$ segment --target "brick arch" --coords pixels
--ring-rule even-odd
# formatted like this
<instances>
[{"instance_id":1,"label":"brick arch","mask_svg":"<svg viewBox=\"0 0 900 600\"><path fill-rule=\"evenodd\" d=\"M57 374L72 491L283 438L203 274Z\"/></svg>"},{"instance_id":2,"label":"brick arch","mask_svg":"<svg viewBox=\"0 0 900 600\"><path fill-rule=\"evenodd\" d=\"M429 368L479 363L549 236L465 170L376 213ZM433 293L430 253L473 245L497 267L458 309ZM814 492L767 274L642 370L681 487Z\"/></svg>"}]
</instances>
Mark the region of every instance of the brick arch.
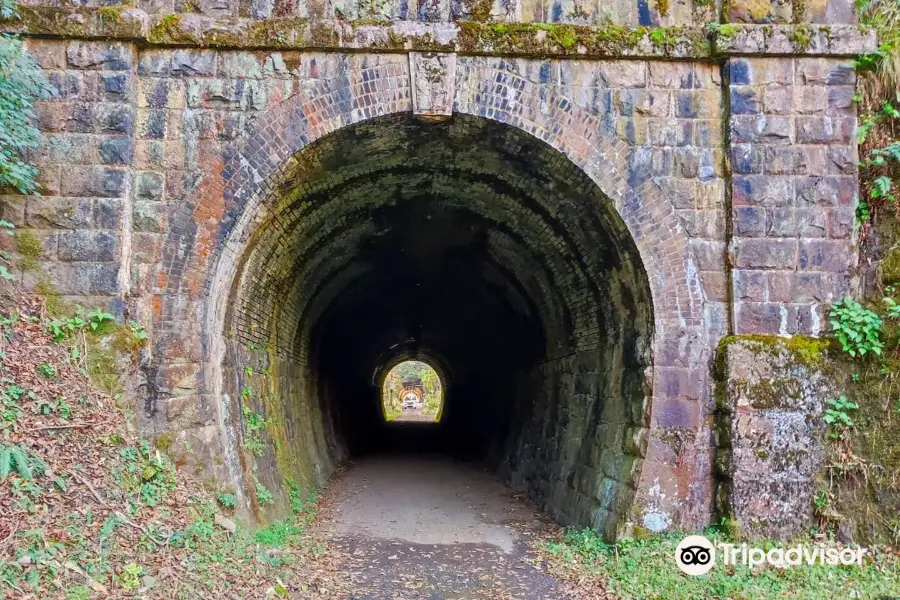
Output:
<instances>
[{"instance_id":1,"label":"brick arch","mask_svg":"<svg viewBox=\"0 0 900 600\"><path fill-rule=\"evenodd\" d=\"M200 162L207 170L189 199L175 214L163 251L156 283L156 350L158 363L166 365L171 341L187 321L198 324L202 345L190 355L197 360L206 402L217 403L221 393L221 349L215 344L224 322L230 289L236 285L243 252L258 223L266 218L269 198L280 189L295 155L310 144L341 128L384 115L410 112L412 108L407 59L390 55L363 57L347 55L340 73L292 96L263 115L242 139L223 149L201 148ZM692 269L687 237L671 204L652 177L643 158L621 139L600 118L555 91L505 69L462 62L458 70L454 112L498 121L543 141L588 175L615 207L622 222L622 235L633 239L649 281L654 312L653 367L647 375L654 404L683 393L669 391L670 378L659 377L659 367L701 367L693 358L685 365L683 355L697 356L682 348L703 337L702 298ZM695 472L676 472L665 446L653 443L657 437L635 433L635 443L657 467L639 474L639 503L668 516L688 494ZM661 476L680 476L679 497L662 501L641 497ZM226 432L230 416L220 408L218 424L230 474L235 482L243 479ZM671 362L657 352L660 347L682 346L680 357ZM647 406L647 424L656 429L663 428Z\"/></svg>"}]
</instances>

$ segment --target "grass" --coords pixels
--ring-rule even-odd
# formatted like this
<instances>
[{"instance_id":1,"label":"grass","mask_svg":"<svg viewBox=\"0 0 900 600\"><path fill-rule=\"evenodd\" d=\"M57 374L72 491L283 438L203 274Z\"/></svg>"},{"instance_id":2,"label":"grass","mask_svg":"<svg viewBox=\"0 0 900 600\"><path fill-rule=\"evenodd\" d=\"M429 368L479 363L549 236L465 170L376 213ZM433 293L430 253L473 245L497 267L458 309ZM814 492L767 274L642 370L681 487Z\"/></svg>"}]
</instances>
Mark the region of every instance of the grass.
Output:
<instances>
[{"instance_id":1,"label":"grass","mask_svg":"<svg viewBox=\"0 0 900 600\"><path fill-rule=\"evenodd\" d=\"M578 585L596 586L605 582L607 589L623 600L695 600L703 598L729 600L765 600L769 599L816 600L827 598L891 598L900 595L900 559L897 555L884 552L869 556L862 567L851 566L803 565L788 568L758 567L752 571L744 565L726 566L719 561L708 574L695 577L683 574L674 563L675 549L684 534L666 534L643 540L621 541L614 545L606 544L590 530L570 530L557 539L540 543L536 549L553 573ZM791 543L757 542L761 548L778 547L786 548L800 543L813 544L813 539ZM727 542L726 537L712 530L706 535L712 542Z\"/></svg>"}]
</instances>

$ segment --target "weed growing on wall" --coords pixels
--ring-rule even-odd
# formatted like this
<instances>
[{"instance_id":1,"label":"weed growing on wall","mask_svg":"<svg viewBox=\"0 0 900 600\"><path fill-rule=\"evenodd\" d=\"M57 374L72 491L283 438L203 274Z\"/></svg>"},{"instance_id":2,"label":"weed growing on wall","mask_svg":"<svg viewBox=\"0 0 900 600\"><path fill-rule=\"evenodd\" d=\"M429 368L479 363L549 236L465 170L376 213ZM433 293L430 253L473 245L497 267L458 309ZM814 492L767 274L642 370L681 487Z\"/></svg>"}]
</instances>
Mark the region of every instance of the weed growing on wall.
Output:
<instances>
[{"instance_id":1,"label":"weed growing on wall","mask_svg":"<svg viewBox=\"0 0 900 600\"><path fill-rule=\"evenodd\" d=\"M0 188L12 188L23 194L31 194L37 191L37 180L38 170L28 162L29 153L37 149L41 142L41 136L35 125L34 103L53 95L53 89L35 62L25 50L22 41L14 36L0 34ZM4 19L16 18L15 5L5 0L0 5L0 16Z\"/></svg>"}]
</instances>

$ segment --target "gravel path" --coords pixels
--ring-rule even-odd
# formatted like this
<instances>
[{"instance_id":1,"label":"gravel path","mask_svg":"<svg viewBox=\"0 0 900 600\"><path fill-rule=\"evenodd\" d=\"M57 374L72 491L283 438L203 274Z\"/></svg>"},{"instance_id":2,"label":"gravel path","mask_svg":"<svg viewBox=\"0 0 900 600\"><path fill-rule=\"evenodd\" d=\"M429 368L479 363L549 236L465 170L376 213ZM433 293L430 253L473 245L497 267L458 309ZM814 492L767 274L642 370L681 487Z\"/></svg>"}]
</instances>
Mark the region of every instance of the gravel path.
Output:
<instances>
[{"instance_id":1,"label":"gravel path","mask_svg":"<svg viewBox=\"0 0 900 600\"><path fill-rule=\"evenodd\" d=\"M532 506L484 470L445 458L384 456L353 463L328 486L323 506L321 533L332 540L348 558L345 572L357 593L349 598L379 600L491 600L565 600L557 582L529 561L528 538L546 531L550 522Z\"/></svg>"}]
</instances>

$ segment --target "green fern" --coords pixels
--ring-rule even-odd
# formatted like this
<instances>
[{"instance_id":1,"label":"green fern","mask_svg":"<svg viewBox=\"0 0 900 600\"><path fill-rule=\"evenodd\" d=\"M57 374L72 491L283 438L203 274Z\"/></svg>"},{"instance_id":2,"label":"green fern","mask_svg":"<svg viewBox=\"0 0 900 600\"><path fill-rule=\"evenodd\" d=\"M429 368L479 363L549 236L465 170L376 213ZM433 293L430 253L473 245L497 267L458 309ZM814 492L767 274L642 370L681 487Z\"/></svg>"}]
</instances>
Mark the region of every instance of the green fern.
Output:
<instances>
[{"instance_id":1,"label":"green fern","mask_svg":"<svg viewBox=\"0 0 900 600\"><path fill-rule=\"evenodd\" d=\"M22 478L31 481L34 477L33 472L28 460L27 454L19 446L11 446L3 449L0 453L0 480L5 481L11 472L19 474Z\"/></svg>"}]
</instances>

